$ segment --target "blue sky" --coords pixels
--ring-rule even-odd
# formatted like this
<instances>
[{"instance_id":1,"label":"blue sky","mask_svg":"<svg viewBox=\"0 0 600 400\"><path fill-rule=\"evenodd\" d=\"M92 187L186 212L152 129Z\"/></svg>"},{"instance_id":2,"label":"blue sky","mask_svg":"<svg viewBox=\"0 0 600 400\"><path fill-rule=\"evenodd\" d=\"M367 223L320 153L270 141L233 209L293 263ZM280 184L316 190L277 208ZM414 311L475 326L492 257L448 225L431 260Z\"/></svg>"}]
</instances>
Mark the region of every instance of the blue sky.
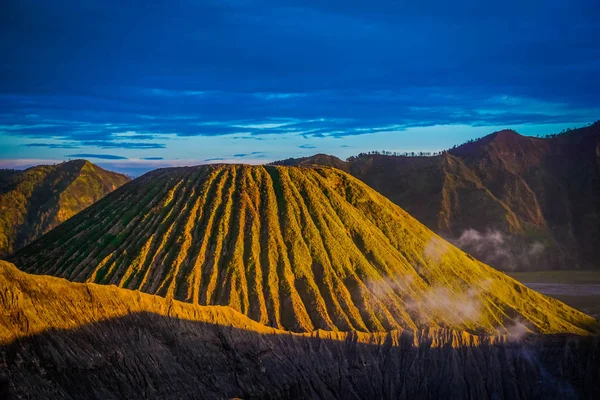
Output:
<instances>
[{"instance_id":1,"label":"blue sky","mask_svg":"<svg viewBox=\"0 0 600 400\"><path fill-rule=\"evenodd\" d=\"M135 175L154 167L212 162L241 162L256 163L323 152L345 157L367 150L436 151L506 127L529 135L550 133L600 120L600 4L591 0L557 1L420 1L408 6L397 1L247 1L243 0L165 1L70 1L4 0L0 6L0 142L0 167L18 167L83 157L99 164Z\"/></svg>"}]
</instances>

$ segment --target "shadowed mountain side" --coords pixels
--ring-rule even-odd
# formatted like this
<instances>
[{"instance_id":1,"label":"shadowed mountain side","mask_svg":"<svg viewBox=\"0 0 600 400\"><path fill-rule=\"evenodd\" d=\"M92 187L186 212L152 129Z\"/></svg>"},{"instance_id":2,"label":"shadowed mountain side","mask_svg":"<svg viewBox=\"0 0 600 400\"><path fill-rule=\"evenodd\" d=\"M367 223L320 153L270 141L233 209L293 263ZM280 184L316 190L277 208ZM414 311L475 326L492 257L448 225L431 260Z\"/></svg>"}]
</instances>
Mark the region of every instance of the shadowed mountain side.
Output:
<instances>
[{"instance_id":1,"label":"shadowed mountain side","mask_svg":"<svg viewBox=\"0 0 600 400\"><path fill-rule=\"evenodd\" d=\"M11 170L0 170L0 257L3 257L28 244L78 212L88 207L109 193L130 180L124 175L105 170L85 160L76 160L53 165L44 165L33 167L23 171Z\"/></svg>"},{"instance_id":2,"label":"shadowed mountain side","mask_svg":"<svg viewBox=\"0 0 600 400\"><path fill-rule=\"evenodd\" d=\"M358 341L350 334L343 340L327 337L264 333L222 325L184 320L148 313L136 313L131 315L90 324L71 330L52 330L0 346L0 364L6 388L0 390L17 398L69 399L73 398L106 399L213 399L233 398L254 399L522 399L594 399L600 389L600 344L597 338L552 337L531 339L526 342L476 346L471 343L450 342L450 338L462 338L445 332L436 337L435 347L423 345L417 348L410 345L410 339L392 332L371 344Z\"/></svg>"},{"instance_id":3,"label":"shadowed mountain side","mask_svg":"<svg viewBox=\"0 0 600 400\"><path fill-rule=\"evenodd\" d=\"M416 332L400 331L379 334L328 332L294 334L265 327L226 307L202 307L123 289L92 284L78 284L51 277L27 275L8 263L0 263L0 393L8 398L173 399L269 398L286 399L306 398L339 399L405 398L550 399L593 398L600 388L600 343L597 338L563 335L537 336L515 331L510 336L480 336L444 329L430 329Z\"/></svg>"},{"instance_id":4,"label":"shadowed mountain side","mask_svg":"<svg viewBox=\"0 0 600 400\"><path fill-rule=\"evenodd\" d=\"M274 164L289 165L329 165L345 171L360 179L404 209L431 229L479 259L499 269L575 269L580 267L597 268L600 257L600 148L600 122L594 125L545 139L523 136L511 130L496 132L478 140L459 146L435 157L415 157L374 154L362 154L345 162L335 157L321 154L304 158L283 160Z\"/></svg>"},{"instance_id":5,"label":"shadowed mountain side","mask_svg":"<svg viewBox=\"0 0 600 400\"><path fill-rule=\"evenodd\" d=\"M129 183L19 252L14 259L16 265L29 272L59 276L71 280L111 284L202 305L227 305L263 324L284 330L309 332L317 329L372 332L437 327L491 333L520 321L537 333L584 333L599 331L595 320L559 302L529 289L503 274L476 260L441 239L404 211L357 179L339 170L331 168L270 167L238 165L214 165L157 170Z\"/></svg>"}]
</instances>

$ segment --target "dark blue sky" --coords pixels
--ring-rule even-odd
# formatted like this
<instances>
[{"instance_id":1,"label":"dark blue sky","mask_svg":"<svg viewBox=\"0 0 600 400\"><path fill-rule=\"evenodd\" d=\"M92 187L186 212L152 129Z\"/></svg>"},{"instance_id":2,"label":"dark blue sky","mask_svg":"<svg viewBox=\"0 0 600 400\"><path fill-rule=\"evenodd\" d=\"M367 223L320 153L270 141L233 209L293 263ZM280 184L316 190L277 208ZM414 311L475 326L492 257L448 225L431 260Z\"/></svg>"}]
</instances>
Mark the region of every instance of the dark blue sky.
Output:
<instances>
[{"instance_id":1,"label":"dark blue sky","mask_svg":"<svg viewBox=\"0 0 600 400\"><path fill-rule=\"evenodd\" d=\"M326 151L343 157L366 150L383 149L394 151L437 150L508 126L526 134L551 133L600 119L600 6L598 1L419 1L407 6L395 1L211 1L126 1L72 1L4 0L0 6L0 114L1 166L20 166L84 156L106 166L132 172L163 165L181 165L215 161L259 162Z\"/></svg>"}]
</instances>

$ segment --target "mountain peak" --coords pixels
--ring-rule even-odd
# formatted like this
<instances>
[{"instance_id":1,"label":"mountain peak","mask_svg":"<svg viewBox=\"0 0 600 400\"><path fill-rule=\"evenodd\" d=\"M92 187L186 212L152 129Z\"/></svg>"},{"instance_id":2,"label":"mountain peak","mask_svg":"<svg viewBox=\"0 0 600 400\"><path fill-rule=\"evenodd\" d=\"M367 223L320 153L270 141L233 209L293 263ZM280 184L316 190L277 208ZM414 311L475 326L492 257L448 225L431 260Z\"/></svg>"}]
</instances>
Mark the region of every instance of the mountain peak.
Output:
<instances>
[{"instance_id":1,"label":"mountain peak","mask_svg":"<svg viewBox=\"0 0 600 400\"><path fill-rule=\"evenodd\" d=\"M502 137L507 137L522 136L516 131L512 129L501 129L503 130L496 131L487 136Z\"/></svg>"},{"instance_id":2,"label":"mountain peak","mask_svg":"<svg viewBox=\"0 0 600 400\"><path fill-rule=\"evenodd\" d=\"M501 154L516 154L520 157L527 157L530 155L536 155L540 150L544 150L546 146L544 139L522 135L515 131L510 129L504 129L490 134L476 140L470 141L450 150L450 153L456 156L469 158L474 157L479 157L487 155L495 157Z\"/></svg>"},{"instance_id":3,"label":"mountain peak","mask_svg":"<svg viewBox=\"0 0 600 400\"><path fill-rule=\"evenodd\" d=\"M503 145L505 146L524 141L534 140L538 139L532 137L524 136L520 134L514 130L510 129L505 129L503 130L497 131L481 139L482 142L488 145L494 144L495 145Z\"/></svg>"},{"instance_id":4,"label":"mountain peak","mask_svg":"<svg viewBox=\"0 0 600 400\"><path fill-rule=\"evenodd\" d=\"M20 171L11 171L10 178L0 182L0 229L0 256L5 256L36 239L43 234L127 182L129 178L123 175L105 170L83 159L79 159L52 165L40 165Z\"/></svg>"},{"instance_id":5,"label":"mountain peak","mask_svg":"<svg viewBox=\"0 0 600 400\"><path fill-rule=\"evenodd\" d=\"M342 160L335 156L323 153L318 153L311 156L299 158L291 158L284 160L274 162L273 165L290 166L308 166L313 165L330 166L346 171L348 170L348 166L346 162Z\"/></svg>"},{"instance_id":6,"label":"mountain peak","mask_svg":"<svg viewBox=\"0 0 600 400\"><path fill-rule=\"evenodd\" d=\"M68 164L75 165L82 165L80 166L87 165L95 165L89 161L85 159L76 159L65 162L65 164L70 165Z\"/></svg>"}]
</instances>

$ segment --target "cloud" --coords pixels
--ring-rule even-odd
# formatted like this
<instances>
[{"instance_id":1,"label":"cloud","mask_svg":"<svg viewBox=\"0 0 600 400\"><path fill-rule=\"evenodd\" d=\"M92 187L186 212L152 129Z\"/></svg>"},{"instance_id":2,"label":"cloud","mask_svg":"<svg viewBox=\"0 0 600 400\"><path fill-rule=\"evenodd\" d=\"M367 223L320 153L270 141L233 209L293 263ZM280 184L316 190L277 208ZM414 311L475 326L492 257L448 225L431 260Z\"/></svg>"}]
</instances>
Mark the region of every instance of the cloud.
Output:
<instances>
[{"instance_id":1,"label":"cloud","mask_svg":"<svg viewBox=\"0 0 600 400\"><path fill-rule=\"evenodd\" d=\"M260 151L254 151L256 152L246 153L238 153L233 155L233 157L237 158L241 158L251 156L264 156L264 152Z\"/></svg>"},{"instance_id":2,"label":"cloud","mask_svg":"<svg viewBox=\"0 0 600 400\"><path fill-rule=\"evenodd\" d=\"M162 149L166 147L164 144L160 143L134 142L115 142L107 140L103 140L101 141L83 141L80 143L84 146L96 147L104 149Z\"/></svg>"},{"instance_id":3,"label":"cloud","mask_svg":"<svg viewBox=\"0 0 600 400\"><path fill-rule=\"evenodd\" d=\"M262 141L267 140L263 137L255 136L235 136L231 138L235 140L255 140Z\"/></svg>"},{"instance_id":4,"label":"cloud","mask_svg":"<svg viewBox=\"0 0 600 400\"><path fill-rule=\"evenodd\" d=\"M517 268L526 268L539 262L544 255L546 248L541 242L528 243L516 237L510 237L499 231L492 229L482 232L475 229L466 229L459 237L454 239L451 238L447 239L463 250L473 254L476 257L489 264L498 268L513 270Z\"/></svg>"},{"instance_id":5,"label":"cloud","mask_svg":"<svg viewBox=\"0 0 600 400\"><path fill-rule=\"evenodd\" d=\"M224 158L217 157L215 158L209 158L204 160L205 162L218 161L223 161L226 159Z\"/></svg>"},{"instance_id":6,"label":"cloud","mask_svg":"<svg viewBox=\"0 0 600 400\"><path fill-rule=\"evenodd\" d=\"M127 140L152 140L157 139L158 136L165 136L163 135L151 134L143 133L139 133L135 131L129 131L125 132L120 132L114 133L112 134L112 138L116 139Z\"/></svg>"},{"instance_id":7,"label":"cloud","mask_svg":"<svg viewBox=\"0 0 600 400\"><path fill-rule=\"evenodd\" d=\"M81 146L74 144L64 143L60 144L54 143L28 143L26 144L22 144L22 146L29 147L44 147L54 149L76 149L81 147Z\"/></svg>"},{"instance_id":8,"label":"cloud","mask_svg":"<svg viewBox=\"0 0 600 400\"><path fill-rule=\"evenodd\" d=\"M337 138L402 131L412 127L448 125L485 126L513 126L521 124L583 124L597 119L600 112L598 61L600 26L596 20L598 4L592 1L572 1L568 7L537 7L512 0L498 4L457 0L450 6L441 0L408 5L386 1L377 3L296 1L283 3L267 0L264 7L252 7L243 1L186 2L181 8L155 1L146 14L129 6L114 14L110 2L94 2L92 14L74 0L67 0L49 10L41 1L22 8L12 1L2 11L12 17L3 26L0 54L11 54L11 62L0 64L1 134L43 142L47 139L107 149L165 148L164 137L229 136L243 140L265 140L269 137ZM56 20L64 21L60 30L49 30ZM131 35L129 21L136 20L136 35ZM219 47L205 37L219 37ZM93 23L100 16L103 24Z\"/></svg>"},{"instance_id":9,"label":"cloud","mask_svg":"<svg viewBox=\"0 0 600 400\"><path fill-rule=\"evenodd\" d=\"M56 104L69 104L76 100L66 95L55 95L50 98L31 95L20 97L0 95L9 112L4 117L0 116L0 133L27 138L62 140L79 145L107 148L141 149L166 147L160 140L167 137L230 136L234 139L247 140L253 138L257 140L284 135L299 136L306 138L336 138L403 131L409 128L441 125L512 126L521 124L582 123L592 122L600 112L600 105L583 107L560 101L549 101L531 97L491 94L487 95L465 89L453 88L411 88L405 90L412 95L406 98L393 92L356 94L348 91L307 93L302 99L311 99L307 104L298 104L289 110L278 108L247 93L221 91L209 94L196 104L180 103L177 94L164 101L161 109L154 109L154 102L145 97L137 98L131 97L127 100L141 105L129 108L126 101L121 105L93 104L100 100L91 96L89 107L100 110L79 109L77 103L72 105L75 109L68 112L55 108ZM27 117L29 110L20 103L38 103L40 108L35 119ZM450 98L446 91L460 94ZM248 108L240 109L238 104L247 104ZM197 114L197 109L204 109L203 115ZM139 107L146 109L139 113Z\"/></svg>"},{"instance_id":10,"label":"cloud","mask_svg":"<svg viewBox=\"0 0 600 400\"><path fill-rule=\"evenodd\" d=\"M175 9L164 4L153 4L151 18L130 7L115 15L108 4L95 3L94 10L105 19L101 27L90 24L90 17L69 1L51 11L34 4L26 11L10 5L6 11L12 16L4 31L7 39L0 44L5 51L23 33L32 15L41 21L20 38L22 50L14 55L12 64L22 66L18 71L5 66L12 80L3 84L8 90L21 85L29 76L33 89L39 81L46 81L50 92L57 88L79 91L96 79L96 86L110 91L115 87L137 84L135 95L169 100L183 97L188 101L197 101L236 87L256 100L281 104L307 102L306 92L340 87L373 88L379 92L410 86L445 86L455 81L457 87L475 86L488 88L509 87L525 92L551 91L543 88L556 77L560 78L553 89L560 95L581 90L587 80L591 95L597 87L591 78L597 67L593 56L599 45L589 38L597 37L600 29L593 18L599 8L591 1L576 1L566 7L549 7L543 10L513 0L502 3L502 8L490 3L473 5L472 1L458 0L450 7L440 0L409 5L385 1L377 5L355 2L284 2L266 1L260 9L248 6L247 2L189 2ZM104 38L86 49L82 47L76 61L65 57L86 38L96 34ZM34 50L54 43L42 72L34 62L39 55ZM127 21L134 20L142 40L122 40L128 35ZM199 25L206 34L218 34L221 46L215 46L196 33ZM66 20L60 32L48 31L45 25L61 16ZM158 33L156 27L175 20L178 26ZM111 53L111 60L94 59L93 54L107 54ZM102 102L112 104L121 99L105 95ZM496 33L507 25L512 27L499 38ZM152 43L172 43L158 50ZM562 76L573 69L582 76ZM65 84L69 77L74 83L72 88ZM209 58L211 63L199 64ZM178 71L174 75L163 71Z\"/></svg>"},{"instance_id":11,"label":"cloud","mask_svg":"<svg viewBox=\"0 0 600 400\"><path fill-rule=\"evenodd\" d=\"M299 148L304 149L316 149L317 147L317 146L306 144L298 146Z\"/></svg>"},{"instance_id":12,"label":"cloud","mask_svg":"<svg viewBox=\"0 0 600 400\"><path fill-rule=\"evenodd\" d=\"M79 153L78 154L74 154L68 155L65 157L76 158L93 158L109 160L126 160L129 158L117 155L101 154Z\"/></svg>"},{"instance_id":13,"label":"cloud","mask_svg":"<svg viewBox=\"0 0 600 400\"><path fill-rule=\"evenodd\" d=\"M145 160L164 160L164 158L162 157L146 157L141 159Z\"/></svg>"}]
</instances>

